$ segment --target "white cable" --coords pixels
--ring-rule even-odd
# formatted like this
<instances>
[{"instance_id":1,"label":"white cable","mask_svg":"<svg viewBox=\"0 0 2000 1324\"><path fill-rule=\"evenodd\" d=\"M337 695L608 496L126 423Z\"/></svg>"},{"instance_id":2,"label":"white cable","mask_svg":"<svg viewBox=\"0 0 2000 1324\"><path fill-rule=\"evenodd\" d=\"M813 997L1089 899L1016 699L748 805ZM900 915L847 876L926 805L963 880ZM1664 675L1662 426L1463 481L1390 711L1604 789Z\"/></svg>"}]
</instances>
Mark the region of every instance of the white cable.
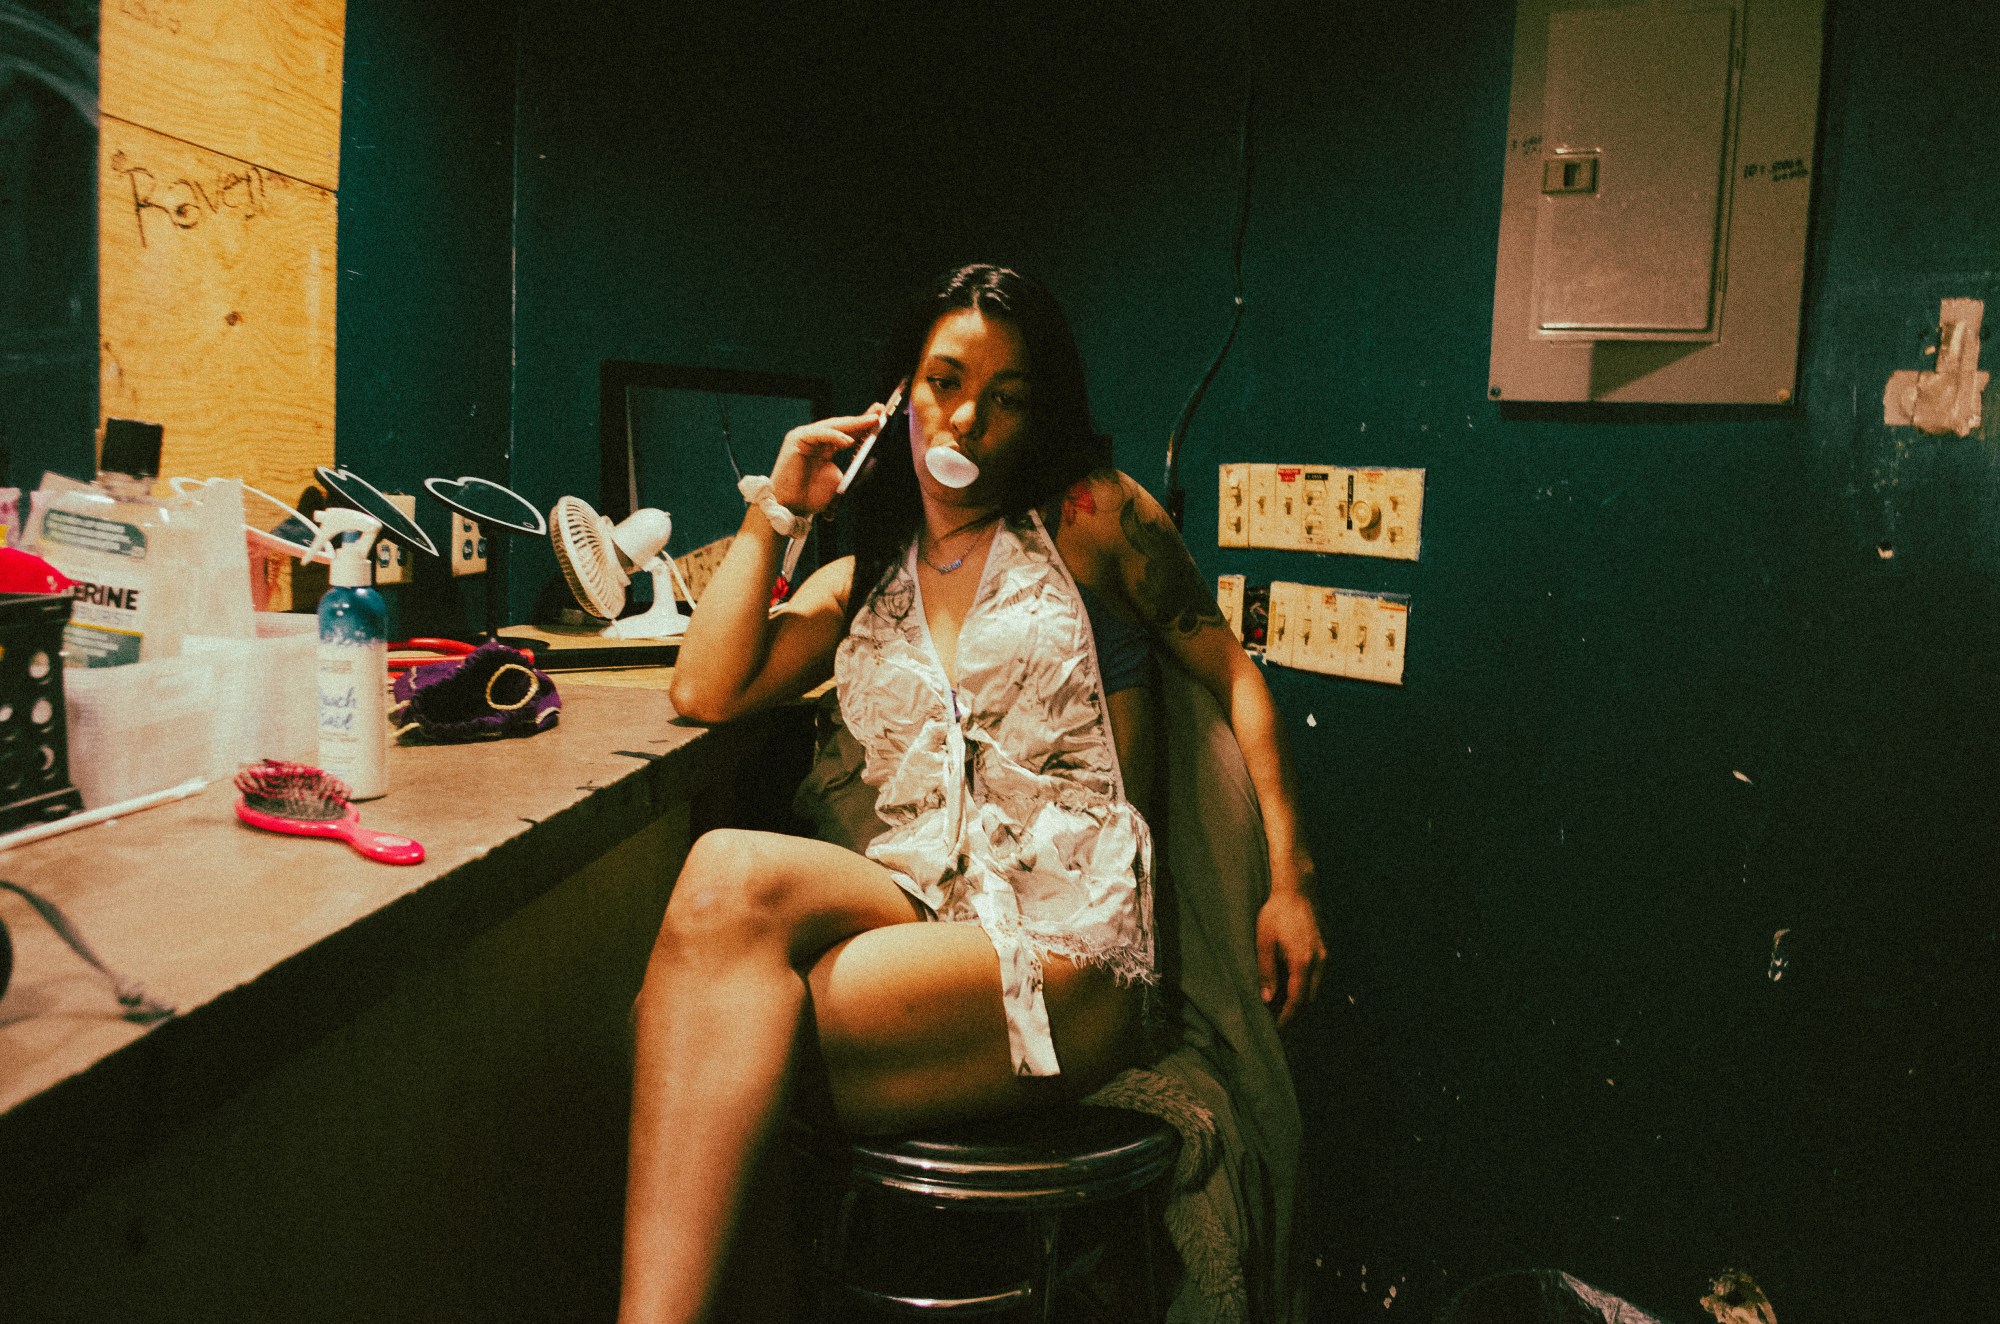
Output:
<instances>
[{"instance_id":1,"label":"white cable","mask_svg":"<svg viewBox=\"0 0 2000 1324\"><path fill-rule=\"evenodd\" d=\"M139 811L198 793L207 785L207 778L194 778L173 787L94 809L83 811L63 818L0 835L0 852L72 830Z\"/></svg>"}]
</instances>

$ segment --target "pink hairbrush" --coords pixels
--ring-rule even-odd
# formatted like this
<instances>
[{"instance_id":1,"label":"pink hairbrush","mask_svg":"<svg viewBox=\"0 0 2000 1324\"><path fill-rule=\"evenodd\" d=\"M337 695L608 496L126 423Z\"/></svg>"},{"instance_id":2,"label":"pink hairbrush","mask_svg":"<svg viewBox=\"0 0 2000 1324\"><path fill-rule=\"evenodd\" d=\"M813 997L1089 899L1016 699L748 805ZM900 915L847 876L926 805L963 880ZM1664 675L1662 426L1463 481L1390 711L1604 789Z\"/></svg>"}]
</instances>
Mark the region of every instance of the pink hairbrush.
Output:
<instances>
[{"instance_id":1,"label":"pink hairbrush","mask_svg":"<svg viewBox=\"0 0 2000 1324\"><path fill-rule=\"evenodd\" d=\"M252 827L284 834L342 839L365 857L389 864L417 864L425 858L424 846L412 839L360 827L358 810L350 804L348 787L336 777L310 765L268 759L239 773L234 782L241 795L235 807L238 818Z\"/></svg>"}]
</instances>

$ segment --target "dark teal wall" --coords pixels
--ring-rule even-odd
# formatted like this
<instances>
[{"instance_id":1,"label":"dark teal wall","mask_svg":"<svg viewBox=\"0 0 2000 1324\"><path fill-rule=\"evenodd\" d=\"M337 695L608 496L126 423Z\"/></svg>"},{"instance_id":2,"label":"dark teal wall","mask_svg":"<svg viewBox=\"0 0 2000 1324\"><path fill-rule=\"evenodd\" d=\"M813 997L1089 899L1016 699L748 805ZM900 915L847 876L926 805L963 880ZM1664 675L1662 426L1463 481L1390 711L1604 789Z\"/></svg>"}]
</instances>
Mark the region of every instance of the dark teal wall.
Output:
<instances>
[{"instance_id":1,"label":"dark teal wall","mask_svg":"<svg viewBox=\"0 0 2000 1324\"><path fill-rule=\"evenodd\" d=\"M1993 444L1885 431L1881 387L1891 369L1916 366L1940 294L1994 295L2000 192L1978 50L1994 50L2000 23L1982 16L1953 42L1865 26L1864 6L1834 6L1800 408L1790 409L1499 409L1483 401L1513 6L1422 5L1258 8L1259 152L1244 338L1193 438L1190 522L1204 569L1407 591L1414 597L1408 684L1400 693L1274 670L1309 801L1337 957L1329 998L1293 1040L1312 1138L1313 1237L1325 1317L1380 1316L1385 1285L1407 1275L1393 1309L1427 1313L1468 1276L1532 1263L1564 1268L1678 1317L1697 1317L1702 1276L1733 1264L1753 1270L1785 1311L1859 1321L1895 1311L1889 1265L1914 1266L1941 1315L1976 1315L1995 1223L1979 1191L1995 1174L1965 1147L1994 1081L1992 839L1996 530ZM1414 567L1213 549L1213 469L1225 458L1423 465L1430 472L1423 561ZM1145 391L1155 288L1141 287L1104 322L1085 309L1099 381ZM1054 214L1032 256L1073 286L1137 257L1144 238L1069 246ZM1205 137L1189 136L1188 165L1157 144L1166 177L1206 184ZM1185 374L1157 402L1127 465L1153 455ZM1173 83L1181 68L1104 69L1118 87ZM1941 177L1905 148L1921 142L1955 158ZM1767 969L1777 929L1790 961L1777 983ZM1218 279L1197 271L1169 285L1215 291Z\"/></svg>"},{"instance_id":2,"label":"dark teal wall","mask_svg":"<svg viewBox=\"0 0 2000 1324\"><path fill-rule=\"evenodd\" d=\"M617 4L530 9L523 14L518 189L518 345L513 482L544 509L565 492L599 501L599 362L614 359L833 377L847 406L863 403L875 368L871 337L901 289L880 277L884 265L898 266L893 136L877 133L883 115L863 73L877 54L854 26L826 20L816 6L769 4L720 6ZM546 546L523 555L512 592L522 612L557 572ZM742 506L731 484L712 494L717 517L732 531Z\"/></svg>"},{"instance_id":3,"label":"dark teal wall","mask_svg":"<svg viewBox=\"0 0 2000 1324\"><path fill-rule=\"evenodd\" d=\"M1123 466L1157 488L1164 437L1227 322L1238 114L1246 69L1259 87L1243 335L1197 420L1186 455L1191 540L1202 569L1411 594L1408 683L1399 690L1272 670L1296 755L1335 958L1325 997L1291 1039L1309 1128L1309 1237L1321 1319L1431 1314L1462 1282L1500 1268L1553 1265L1686 1321L1712 1272L1749 1268L1788 1318L1874 1321L1921 1302L1937 1318L1977 1318L1989 1293L1996 970L1995 846L2000 493L1993 443L1885 430L1878 405L1889 372L1918 366L1940 295L2000 296L2000 173L1988 75L2000 10L1958 6L1949 37L1851 0L1832 2L1798 405L1782 408L1497 407L1484 398L1514 8L1510 3L1284 4L1136 6L1006 6L596 6L526 13L520 36L513 479L537 503L596 488L596 362L613 357L832 375L843 406L866 400L882 318L905 289L947 262L989 255L1045 274L1071 308ZM1239 459L1423 466L1430 476L1419 564L1215 549L1214 466ZM342 285L342 442L388 458L384 420L461 361L491 368L493 304L442 358L362 346L351 283ZM449 284L436 245L461 242L431 208L356 210L363 157L346 154L342 268L356 243L399 252L398 298ZM494 88L420 59L393 130L451 143L494 117ZM426 471L498 472L500 443L441 428L466 448ZM496 201L476 215L484 280L504 289ZM418 200L459 198L410 163L381 176ZM353 410L355 353L382 365L376 402ZM406 39L422 52L466 23L427 17ZM552 570L541 552L515 578L517 608ZM349 43L366 55L378 8L354 5ZM1789 963L1770 978L1775 931Z\"/></svg>"},{"instance_id":4,"label":"dark teal wall","mask_svg":"<svg viewBox=\"0 0 2000 1324\"><path fill-rule=\"evenodd\" d=\"M476 0L356 0L347 13L339 240L337 416L337 459L386 491L417 494L419 521L441 550L447 545L449 514L421 488L424 478L474 476L506 481L511 404L515 7ZM418 582L388 592L394 635L458 633L483 619L483 581L453 581L444 560L419 557Z\"/></svg>"},{"instance_id":5,"label":"dark teal wall","mask_svg":"<svg viewBox=\"0 0 2000 1324\"><path fill-rule=\"evenodd\" d=\"M1315 1156L1322 1305L1336 1318L1380 1312L1384 1274L1411 1275L1396 1301L1423 1314L1468 1275L1530 1263L1560 1266L1678 1317L1697 1317L1700 1277L1732 1263L1756 1272L1784 1311L1859 1321L1895 1311L1887 1266L1916 1267L1941 1315L1974 1315L1995 1225L1976 1189L1993 1174L1963 1143L1992 1084L1992 856L1995 498L1992 445L1885 432L1878 400L1890 370L1915 366L1940 293L1994 294L1997 189L1976 57L2000 32L1987 17L1960 47L1864 25L1864 6L1833 5L1817 220L1799 409L1496 409L1483 402L1512 7L1416 4L1266 25L1257 69L1271 96L1251 257L1238 444L1195 448L1205 457L1420 464L1430 470L1424 560L1418 566L1312 565L1294 555L1199 552L1205 567L1407 590L1414 598L1408 687L1401 693L1273 672L1312 795L1339 968L1330 1000L1296 1040ZM1927 141L1966 155L1941 186L1902 147ZM1767 977L1774 932L1791 958L1780 983ZM1213 527L1207 489L1197 488L1190 528Z\"/></svg>"},{"instance_id":6,"label":"dark teal wall","mask_svg":"<svg viewBox=\"0 0 2000 1324\"><path fill-rule=\"evenodd\" d=\"M82 479L94 476L98 389L96 129L55 87L58 81L95 101L98 14L96 0L12 0L16 18L0 30L0 148L0 485L32 490L49 469Z\"/></svg>"}]
</instances>

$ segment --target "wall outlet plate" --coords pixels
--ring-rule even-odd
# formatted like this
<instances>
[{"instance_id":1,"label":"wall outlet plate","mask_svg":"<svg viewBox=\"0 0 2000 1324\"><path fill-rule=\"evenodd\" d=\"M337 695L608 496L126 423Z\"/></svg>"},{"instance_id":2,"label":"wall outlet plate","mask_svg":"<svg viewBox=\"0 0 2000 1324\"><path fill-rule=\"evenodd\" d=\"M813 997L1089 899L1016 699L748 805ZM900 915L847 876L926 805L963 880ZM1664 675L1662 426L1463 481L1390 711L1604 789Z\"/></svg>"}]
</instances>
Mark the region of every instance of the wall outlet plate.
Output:
<instances>
[{"instance_id":1,"label":"wall outlet plate","mask_svg":"<svg viewBox=\"0 0 2000 1324\"><path fill-rule=\"evenodd\" d=\"M409 550L399 542L379 535L373 547L374 581L377 586L392 586L413 582L414 571ZM406 516L414 520L416 515L416 498L410 494L385 494L387 501Z\"/></svg>"},{"instance_id":2,"label":"wall outlet plate","mask_svg":"<svg viewBox=\"0 0 2000 1324\"><path fill-rule=\"evenodd\" d=\"M1245 589L1245 576L1241 574L1225 574L1218 577L1217 590L1217 601L1227 624L1240 643L1244 637L1243 617Z\"/></svg>"},{"instance_id":3,"label":"wall outlet plate","mask_svg":"<svg viewBox=\"0 0 2000 1324\"><path fill-rule=\"evenodd\" d=\"M453 512L451 517L450 552L451 571L454 576L469 576L485 573L487 566L487 550L485 538L479 527L461 513Z\"/></svg>"}]
</instances>

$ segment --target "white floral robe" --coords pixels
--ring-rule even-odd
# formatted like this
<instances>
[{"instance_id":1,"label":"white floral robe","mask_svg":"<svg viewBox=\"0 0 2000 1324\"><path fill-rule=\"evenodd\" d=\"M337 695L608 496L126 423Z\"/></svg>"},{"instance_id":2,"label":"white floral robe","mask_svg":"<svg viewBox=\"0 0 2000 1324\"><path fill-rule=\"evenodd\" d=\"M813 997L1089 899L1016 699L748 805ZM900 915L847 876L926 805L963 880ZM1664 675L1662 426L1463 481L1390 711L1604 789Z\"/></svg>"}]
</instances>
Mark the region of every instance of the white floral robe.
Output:
<instances>
[{"instance_id":1,"label":"white floral robe","mask_svg":"<svg viewBox=\"0 0 2000 1324\"><path fill-rule=\"evenodd\" d=\"M958 641L956 688L948 682L925 620L913 549L880 595L858 613L836 656L836 673L844 723L865 751L863 778L878 791L877 811L887 827L866 850L940 920L978 923L999 953L1013 1067L1022 1075L1059 1075L1042 988L1042 958L1048 952L1109 969L1122 981L1153 982L1152 845L1148 826L1126 797L1101 684L1092 630L1080 593L1037 515L998 528Z\"/></svg>"}]
</instances>

